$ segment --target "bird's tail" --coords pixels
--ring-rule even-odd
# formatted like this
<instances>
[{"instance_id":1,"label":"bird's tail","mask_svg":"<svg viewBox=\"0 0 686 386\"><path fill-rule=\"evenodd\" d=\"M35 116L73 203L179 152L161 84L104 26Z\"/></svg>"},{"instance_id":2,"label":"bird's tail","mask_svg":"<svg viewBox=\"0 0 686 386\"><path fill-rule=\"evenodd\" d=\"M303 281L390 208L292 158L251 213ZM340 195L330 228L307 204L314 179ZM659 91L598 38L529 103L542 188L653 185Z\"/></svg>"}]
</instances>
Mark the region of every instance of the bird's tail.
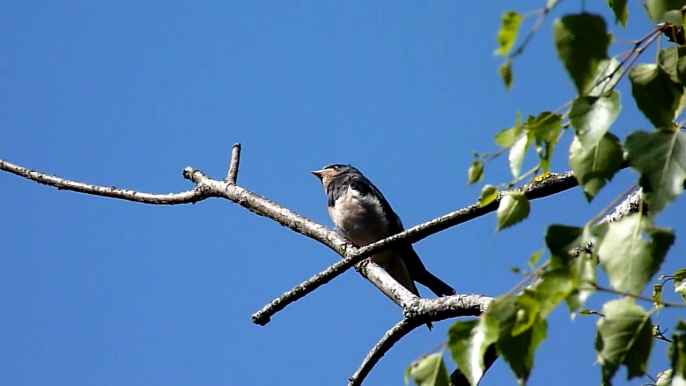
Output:
<instances>
[{"instance_id":1,"label":"bird's tail","mask_svg":"<svg viewBox=\"0 0 686 386\"><path fill-rule=\"evenodd\" d=\"M448 296L453 295L457 292L450 286L429 272L428 270L424 269L423 272L413 272L413 279L428 288L439 297L444 296Z\"/></svg>"}]
</instances>

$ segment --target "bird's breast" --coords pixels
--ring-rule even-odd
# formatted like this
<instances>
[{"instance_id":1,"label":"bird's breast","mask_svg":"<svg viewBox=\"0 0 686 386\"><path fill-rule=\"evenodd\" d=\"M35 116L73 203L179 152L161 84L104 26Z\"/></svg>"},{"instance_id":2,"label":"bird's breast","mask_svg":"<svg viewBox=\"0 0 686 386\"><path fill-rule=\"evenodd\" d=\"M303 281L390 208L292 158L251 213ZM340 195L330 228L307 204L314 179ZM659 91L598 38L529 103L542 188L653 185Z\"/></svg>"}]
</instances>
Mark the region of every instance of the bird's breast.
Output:
<instances>
[{"instance_id":1,"label":"bird's breast","mask_svg":"<svg viewBox=\"0 0 686 386\"><path fill-rule=\"evenodd\" d=\"M329 208L330 215L337 229L347 238L355 244L359 246L364 246L380 240L389 236L389 226L382 208L381 204L377 198L372 195L363 195L353 189L350 188L335 200L335 205Z\"/></svg>"}]
</instances>

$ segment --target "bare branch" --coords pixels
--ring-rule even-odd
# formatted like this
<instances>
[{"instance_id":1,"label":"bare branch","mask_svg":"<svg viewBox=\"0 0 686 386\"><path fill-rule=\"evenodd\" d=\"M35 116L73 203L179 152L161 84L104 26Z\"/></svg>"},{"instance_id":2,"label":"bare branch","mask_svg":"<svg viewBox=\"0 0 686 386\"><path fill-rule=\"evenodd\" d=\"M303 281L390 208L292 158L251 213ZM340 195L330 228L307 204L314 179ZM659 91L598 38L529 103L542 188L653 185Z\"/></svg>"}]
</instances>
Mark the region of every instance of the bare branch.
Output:
<instances>
[{"instance_id":1,"label":"bare branch","mask_svg":"<svg viewBox=\"0 0 686 386\"><path fill-rule=\"evenodd\" d=\"M24 178L46 185L55 187L59 190L65 190L94 195L119 199L147 204L162 205L172 205L194 203L206 199L212 195L198 186L192 190L184 192L171 194L159 194L145 193L132 190L120 189L113 186L111 187L100 186L73 181L49 175L22 167L11 163L5 160L0 160L0 169Z\"/></svg>"},{"instance_id":2,"label":"bare branch","mask_svg":"<svg viewBox=\"0 0 686 386\"><path fill-rule=\"evenodd\" d=\"M226 181L234 185L237 183L237 179L239 168L240 163L241 143L235 143L232 148L232 154L228 173L226 179Z\"/></svg>"},{"instance_id":3,"label":"bare branch","mask_svg":"<svg viewBox=\"0 0 686 386\"><path fill-rule=\"evenodd\" d=\"M364 380L373 368L384 355L401 339L423 323L408 319L403 319L392 328L388 330L376 345L372 348L354 374L349 379L348 386L356 386L361 385Z\"/></svg>"},{"instance_id":4,"label":"bare branch","mask_svg":"<svg viewBox=\"0 0 686 386\"><path fill-rule=\"evenodd\" d=\"M478 316L488 308L494 298L478 295L466 294L468 295L456 295L432 299L420 299L405 312L405 318L384 334L380 341L371 349L349 381L349 385L360 385L380 359L401 339L415 329L428 321L437 321L462 316Z\"/></svg>"}]
</instances>

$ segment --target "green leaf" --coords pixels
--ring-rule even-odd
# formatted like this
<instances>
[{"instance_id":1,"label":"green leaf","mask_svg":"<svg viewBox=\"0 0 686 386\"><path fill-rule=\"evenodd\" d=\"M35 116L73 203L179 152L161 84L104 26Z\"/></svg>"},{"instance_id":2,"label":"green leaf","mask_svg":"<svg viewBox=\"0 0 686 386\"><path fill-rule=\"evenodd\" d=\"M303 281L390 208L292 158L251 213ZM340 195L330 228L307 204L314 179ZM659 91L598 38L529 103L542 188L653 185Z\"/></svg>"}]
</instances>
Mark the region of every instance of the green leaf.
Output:
<instances>
[{"instance_id":1,"label":"green leaf","mask_svg":"<svg viewBox=\"0 0 686 386\"><path fill-rule=\"evenodd\" d=\"M640 214L633 214L625 217L619 222L610 223L606 234L598 249L598 254L601 266L608 276L610 283L615 290L636 295L641 293L650 279L658 270L664 259L667 252L674 241L674 235L672 230L667 228L660 228L654 225L650 219Z\"/></svg>"},{"instance_id":2,"label":"green leaf","mask_svg":"<svg viewBox=\"0 0 686 386\"><path fill-rule=\"evenodd\" d=\"M540 315L540 304L531 291L525 291L516 297L516 302L517 311L514 324L511 333L513 337L519 335L530 329Z\"/></svg>"},{"instance_id":3,"label":"green leaf","mask_svg":"<svg viewBox=\"0 0 686 386\"><path fill-rule=\"evenodd\" d=\"M411 365L409 372L413 377L414 375L415 384L421 386L450 386L450 381L449 376L442 357L442 353L435 353L420 359Z\"/></svg>"},{"instance_id":4,"label":"green leaf","mask_svg":"<svg viewBox=\"0 0 686 386\"><path fill-rule=\"evenodd\" d=\"M662 67L655 64L643 64L632 67L628 74L632 85L632 94L638 107L656 128L671 128L683 94L683 87L675 83L671 80L669 75Z\"/></svg>"},{"instance_id":5,"label":"green leaf","mask_svg":"<svg viewBox=\"0 0 686 386\"><path fill-rule=\"evenodd\" d=\"M484 165L481 161L474 160L472 166L469 168L468 173L468 184L470 185L475 183L481 181L481 180L483 176Z\"/></svg>"},{"instance_id":6,"label":"green leaf","mask_svg":"<svg viewBox=\"0 0 686 386\"><path fill-rule=\"evenodd\" d=\"M553 151L558 139L558 134L561 127L562 117L558 114L554 114L550 112L542 112L536 118L530 117L527 121L527 130L530 135L534 137L536 144L536 150L540 160L543 173L549 172L549 166Z\"/></svg>"},{"instance_id":7,"label":"green leaf","mask_svg":"<svg viewBox=\"0 0 686 386\"><path fill-rule=\"evenodd\" d=\"M509 58L504 63L500 65L498 70L501 77L507 90L511 89L513 83L512 62Z\"/></svg>"},{"instance_id":8,"label":"green leaf","mask_svg":"<svg viewBox=\"0 0 686 386\"><path fill-rule=\"evenodd\" d=\"M632 298L623 298L618 300L608 301L603 307L602 313L605 317L598 320L598 332L596 340L597 360L601 366L603 383L609 384L620 365L625 365L628 373L628 379L644 375L652 346L652 326L649 314L636 304Z\"/></svg>"},{"instance_id":9,"label":"green leaf","mask_svg":"<svg viewBox=\"0 0 686 386\"><path fill-rule=\"evenodd\" d=\"M660 302L661 304L663 287L661 284L654 284L653 287L652 297L655 308L657 309L661 307Z\"/></svg>"},{"instance_id":10,"label":"green leaf","mask_svg":"<svg viewBox=\"0 0 686 386\"><path fill-rule=\"evenodd\" d=\"M646 8L650 17L655 24L662 21L668 21L670 11L677 10L681 9L682 6L686 5L686 1L682 0L646 0ZM674 19L669 21L676 25L678 23L673 23Z\"/></svg>"},{"instance_id":11,"label":"green leaf","mask_svg":"<svg viewBox=\"0 0 686 386\"><path fill-rule=\"evenodd\" d=\"M680 320L677 325L677 330L681 333L674 333L672 340L674 342L670 345L669 354L671 361L672 372L671 383L673 385L686 385L686 324L684 321Z\"/></svg>"},{"instance_id":12,"label":"green leaf","mask_svg":"<svg viewBox=\"0 0 686 386\"><path fill-rule=\"evenodd\" d=\"M546 271L539 282L531 289L527 290L533 293L540 306L540 315L544 318L563 300L567 298L577 286L577 279L570 269L559 267L559 268Z\"/></svg>"},{"instance_id":13,"label":"green leaf","mask_svg":"<svg viewBox=\"0 0 686 386\"><path fill-rule=\"evenodd\" d=\"M522 384L526 382L533 366L534 353L538 345L545 339L547 328L546 322L539 315L529 329L515 336L512 333L518 311L516 307L516 298L512 296L506 296L495 300L491 305L487 313L496 319L500 328L500 333L497 344L499 352L505 361L509 364L520 384Z\"/></svg>"},{"instance_id":14,"label":"green leaf","mask_svg":"<svg viewBox=\"0 0 686 386\"><path fill-rule=\"evenodd\" d=\"M514 11L507 11L502 16L501 26L499 30L497 38L499 48L495 52L496 55L506 56L512 48L517 38L518 30L522 20L521 15Z\"/></svg>"},{"instance_id":15,"label":"green leaf","mask_svg":"<svg viewBox=\"0 0 686 386\"><path fill-rule=\"evenodd\" d=\"M603 137L598 144L589 148L585 148L576 136L570 147L569 163L574 173L577 180L582 187L586 198L590 203L600 190L621 168L623 156L622 149L618 139L612 133L605 133Z\"/></svg>"},{"instance_id":16,"label":"green leaf","mask_svg":"<svg viewBox=\"0 0 686 386\"><path fill-rule=\"evenodd\" d=\"M519 137L513 144L510 150L509 157L510 169L515 179L519 176L524 158L527 150L530 144L530 139L528 135L524 134Z\"/></svg>"},{"instance_id":17,"label":"green leaf","mask_svg":"<svg viewBox=\"0 0 686 386\"><path fill-rule=\"evenodd\" d=\"M598 65L593 79L591 83L593 86L586 96L600 97L608 91L613 89L621 79L620 62L613 58L608 58L600 61Z\"/></svg>"},{"instance_id":18,"label":"green leaf","mask_svg":"<svg viewBox=\"0 0 686 386\"><path fill-rule=\"evenodd\" d=\"M465 322L457 322L449 329L448 334L449 335L448 346L451 351L452 357L460 370L469 381L471 385L475 385L479 382L485 371L484 356L487 349L497 341L499 334L498 321L487 314L483 314L479 319Z\"/></svg>"},{"instance_id":19,"label":"green leaf","mask_svg":"<svg viewBox=\"0 0 686 386\"><path fill-rule=\"evenodd\" d=\"M677 197L684 189L684 181L686 181L686 135L678 131L660 130L653 132L636 131L630 134L626 140L625 147L627 149L630 166L641 173L639 181L651 212L656 214Z\"/></svg>"},{"instance_id":20,"label":"green leaf","mask_svg":"<svg viewBox=\"0 0 686 386\"><path fill-rule=\"evenodd\" d=\"M485 185L482 190L479 199L480 207L484 207L488 205L497 199L498 195L498 190L495 186L491 185Z\"/></svg>"},{"instance_id":21,"label":"green leaf","mask_svg":"<svg viewBox=\"0 0 686 386\"><path fill-rule=\"evenodd\" d=\"M517 111L515 126L514 127L501 130L495 137L495 141L497 145L506 148L512 146L516 140L521 131L521 112Z\"/></svg>"},{"instance_id":22,"label":"green leaf","mask_svg":"<svg viewBox=\"0 0 686 386\"><path fill-rule=\"evenodd\" d=\"M607 51L610 41L604 20L601 16L585 13L574 15L568 15L556 20L553 25L553 29L558 56L562 60L579 93L583 95L591 81L600 61L607 58Z\"/></svg>"},{"instance_id":23,"label":"green leaf","mask_svg":"<svg viewBox=\"0 0 686 386\"><path fill-rule=\"evenodd\" d=\"M577 312L584 306L585 302L591 294L595 292L595 284L597 281L597 275L596 270L597 260L596 256L582 251L577 259L578 284L576 289L574 291L567 299L568 306L571 312Z\"/></svg>"},{"instance_id":24,"label":"green leaf","mask_svg":"<svg viewBox=\"0 0 686 386\"><path fill-rule=\"evenodd\" d=\"M668 369L668 370L661 372L660 371L657 375L657 380L655 384L655 386L670 386L671 383L672 369Z\"/></svg>"},{"instance_id":25,"label":"green leaf","mask_svg":"<svg viewBox=\"0 0 686 386\"><path fill-rule=\"evenodd\" d=\"M622 27L625 29L628 15L628 10L626 4L626 0L607 0L610 7L614 13L616 22L621 22Z\"/></svg>"},{"instance_id":26,"label":"green leaf","mask_svg":"<svg viewBox=\"0 0 686 386\"><path fill-rule=\"evenodd\" d=\"M496 232L516 224L525 219L528 215L530 211L530 204L524 193L518 192L511 192L504 195L500 202L497 212L497 225Z\"/></svg>"},{"instance_id":27,"label":"green leaf","mask_svg":"<svg viewBox=\"0 0 686 386\"><path fill-rule=\"evenodd\" d=\"M581 246L581 239L583 232L582 228L554 224L549 226L546 231L545 238L546 245L550 251L551 255L572 257L570 255L570 251Z\"/></svg>"},{"instance_id":28,"label":"green leaf","mask_svg":"<svg viewBox=\"0 0 686 386\"><path fill-rule=\"evenodd\" d=\"M686 303L686 269L681 269L676 271L674 275L674 281L675 293L679 293L682 297L683 302Z\"/></svg>"},{"instance_id":29,"label":"green leaf","mask_svg":"<svg viewBox=\"0 0 686 386\"><path fill-rule=\"evenodd\" d=\"M579 97L573 102L569 117L572 125L575 128L576 134L583 148L590 149L599 143L616 119L621 109L620 96L617 91L613 91L601 97Z\"/></svg>"},{"instance_id":30,"label":"green leaf","mask_svg":"<svg viewBox=\"0 0 686 386\"><path fill-rule=\"evenodd\" d=\"M532 254L532 255L529 260L529 265L530 267L534 267L537 262L539 261L542 256L544 252L544 250L540 250Z\"/></svg>"}]
</instances>

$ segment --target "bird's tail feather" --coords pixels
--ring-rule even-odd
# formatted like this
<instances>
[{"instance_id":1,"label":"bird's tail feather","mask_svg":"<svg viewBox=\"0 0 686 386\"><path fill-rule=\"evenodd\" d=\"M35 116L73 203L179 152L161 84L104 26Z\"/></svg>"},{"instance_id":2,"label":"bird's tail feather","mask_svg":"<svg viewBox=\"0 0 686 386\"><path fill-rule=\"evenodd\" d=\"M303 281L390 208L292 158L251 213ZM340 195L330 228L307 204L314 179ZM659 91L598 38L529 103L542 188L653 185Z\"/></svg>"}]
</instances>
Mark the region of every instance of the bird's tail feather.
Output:
<instances>
[{"instance_id":1,"label":"bird's tail feather","mask_svg":"<svg viewBox=\"0 0 686 386\"><path fill-rule=\"evenodd\" d=\"M419 274L415 272L414 279L415 280L428 288L439 297L444 296L449 296L455 294L455 290L450 286L432 274L427 270L423 270L425 271Z\"/></svg>"}]
</instances>

